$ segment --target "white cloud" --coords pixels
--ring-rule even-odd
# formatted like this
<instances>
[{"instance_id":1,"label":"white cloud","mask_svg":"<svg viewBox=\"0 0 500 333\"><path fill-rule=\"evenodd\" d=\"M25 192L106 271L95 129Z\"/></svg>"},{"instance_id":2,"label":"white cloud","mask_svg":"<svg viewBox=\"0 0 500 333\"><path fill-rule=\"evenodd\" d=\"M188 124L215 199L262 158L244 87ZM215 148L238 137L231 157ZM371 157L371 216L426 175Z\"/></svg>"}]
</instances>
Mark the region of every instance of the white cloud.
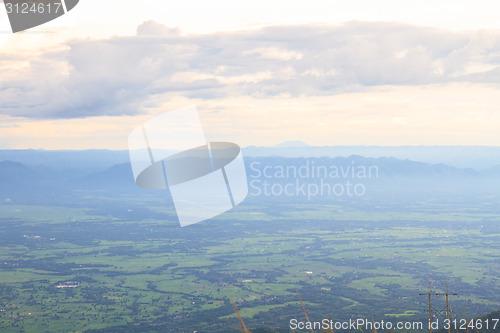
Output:
<instances>
[{"instance_id":1,"label":"white cloud","mask_svg":"<svg viewBox=\"0 0 500 333\"><path fill-rule=\"evenodd\" d=\"M152 96L152 102L147 109L147 114L131 116L103 116L80 119L64 119L36 120L4 117L0 116L0 122L5 125L0 132L0 144L5 148L86 149L92 148L127 149L127 135L139 124L156 115L192 104L197 106L207 139L214 141L229 141L237 143L241 146L256 145L269 146L289 140L301 140L314 145L500 145L500 109L498 105L498 87L489 84L469 83L442 83L419 86L384 86L370 87L361 91L334 95L308 96L292 96L285 94L261 98L253 96L234 96L208 99L183 97L175 92L166 92Z\"/></svg>"},{"instance_id":2,"label":"white cloud","mask_svg":"<svg viewBox=\"0 0 500 333\"><path fill-rule=\"evenodd\" d=\"M281 60L287 61L292 60L300 60L303 56L303 54L285 49L283 49L276 47L263 47L244 52L245 55L258 55L263 58Z\"/></svg>"},{"instance_id":3,"label":"white cloud","mask_svg":"<svg viewBox=\"0 0 500 333\"><path fill-rule=\"evenodd\" d=\"M155 22L144 22L138 27L138 35L97 40L74 40L54 51L17 58L12 54L0 54L0 66L5 72L0 79L0 114L33 118L80 118L104 115L116 116L137 114L154 105L156 94L170 93L189 98L205 100L243 96L266 98L274 96L326 96L390 85L426 85L445 82L499 82L496 74L500 67L500 31L457 32L395 23L351 22L340 25L310 25L269 27L258 30L217 33L201 35L184 35L176 28L168 28Z\"/></svg>"}]
</instances>

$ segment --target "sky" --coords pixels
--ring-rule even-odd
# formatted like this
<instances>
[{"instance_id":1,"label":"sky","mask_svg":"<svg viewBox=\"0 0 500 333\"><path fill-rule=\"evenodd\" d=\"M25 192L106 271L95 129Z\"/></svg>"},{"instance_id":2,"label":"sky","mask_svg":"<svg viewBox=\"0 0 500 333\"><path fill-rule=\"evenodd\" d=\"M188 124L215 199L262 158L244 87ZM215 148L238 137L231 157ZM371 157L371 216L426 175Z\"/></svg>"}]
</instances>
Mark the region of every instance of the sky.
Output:
<instances>
[{"instance_id":1,"label":"sky","mask_svg":"<svg viewBox=\"0 0 500 333\"><path fill-rule=\"evenodd\" d=\"M156 115L191 105L197 106L207 139L234 142L242 146L271 146L286 141L300 140L312 145L500 145L500 3L496 1L328 1L200 1L171 2L152 0L135 1L123 0L81 0L77 7L59 19L21 33L12 34L3 4L0 9L0 149L127 149L127 137L134 128Z\"/></svg>"}]
</instances>

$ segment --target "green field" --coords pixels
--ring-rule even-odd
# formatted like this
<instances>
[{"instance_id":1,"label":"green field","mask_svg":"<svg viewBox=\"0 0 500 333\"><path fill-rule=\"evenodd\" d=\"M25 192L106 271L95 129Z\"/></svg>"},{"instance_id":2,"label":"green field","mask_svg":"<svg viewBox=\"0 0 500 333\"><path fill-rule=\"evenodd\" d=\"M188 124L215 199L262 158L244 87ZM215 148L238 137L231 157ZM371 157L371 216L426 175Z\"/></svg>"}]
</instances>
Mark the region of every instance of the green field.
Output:
<instances>
[{"instance_id":1,"label":"green field","mask_svg":"<svg viewBox=\"0 0 500 333\"><path fill-rule=\"evenodd\" d=\"M500 308L500 232L497 215L472 212L435 214L424 209L407 213L389 212L369 212L331 205L299 206L281 206L271 209L259 208L263 212L255 215L255 207L240 207L216 220L181 229L174 221L108 216L83 209L1 205L0 210L0 332L82 332L93 330L105 332L131 331L218 332L235 332L238 322L228 297L235 299L248 326L287 327L289 318L303 318L296 293L300 293L312 317L319 320L330 317L341 319L373 316L378 319L425 318L426 300L418 296L432 282L435 290L444 290L445 283L462 296L452 300L455 308L462 310L467 296L470 314L482 314ZM68 281L80 282L76 288L64 287Z\"/></svg>"}]
</instances>

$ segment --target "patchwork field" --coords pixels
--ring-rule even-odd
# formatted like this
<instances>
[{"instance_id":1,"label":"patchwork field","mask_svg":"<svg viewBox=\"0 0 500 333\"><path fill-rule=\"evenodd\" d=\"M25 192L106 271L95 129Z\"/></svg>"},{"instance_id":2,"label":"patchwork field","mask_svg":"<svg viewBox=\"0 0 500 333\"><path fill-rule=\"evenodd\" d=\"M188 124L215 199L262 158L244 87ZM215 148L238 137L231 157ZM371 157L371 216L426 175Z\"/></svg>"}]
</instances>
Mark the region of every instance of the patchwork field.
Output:
<instances>
[{"instance_id":1,"label":"patchwork field","mask_svg":"<svg viewBox=\"0 0 500 333\"><path fill-rule=\"evenodd\" d=\"M425 320L427 304L418 294L426 291L429 282L436 291L443 291L447 282L450 291L460 293L451 300L457 316L463 313L467 297L469 315L484 314L500 308L500 228L498 211L462 212L441 207L439 214L417 207L405 213L390 211L368 211L335 205L295 206L291 205L259 206L258 215L254 206L242 206L218 219L185 228L179 228L171 209L151 208L157 214L164 214L164 219L152 219L146 213L134 214L124 203L113 208L113 214L77 208L17 206L5 204L0 206L0 332L114 332L118 331L237 332L237 320L228 296L234 299L249 327L269 327L286 331L290 318L303 318L297 296L299 292L312 318L319 320L330 317L340 320L362 317L389 320ZM443 301L436 298L436 307Z\"/></svg>"}]
</instances>

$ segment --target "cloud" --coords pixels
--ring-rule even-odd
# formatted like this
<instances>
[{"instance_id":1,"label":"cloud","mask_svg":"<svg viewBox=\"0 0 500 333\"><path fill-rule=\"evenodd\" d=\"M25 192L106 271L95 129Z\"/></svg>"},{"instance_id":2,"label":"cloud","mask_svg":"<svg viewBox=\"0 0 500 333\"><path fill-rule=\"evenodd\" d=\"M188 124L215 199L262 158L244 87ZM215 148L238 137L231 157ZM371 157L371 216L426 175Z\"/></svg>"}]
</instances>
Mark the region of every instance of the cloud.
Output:
<instances>
[{"instance_id":1,"label":"cloud","mask_svg":"<svg viewBox=\"0 0 500 333\"><path fill-rule=\"evenodd\" d=\"M140 113L152 105L155 95L169 93L184 97L208 100L225 97L250 96L258 99L282 95L299 96L325 96L369 89L378 86L425 85L450 82L474 82L497 83L500 69L500 33L493 31L475 31L455 32L434 28L395 23L367 22L348 22L341 25L312 25L267 27L259 30L227 32L201 35L183 35L178 28L169 28L153 21L146 21L138 27L136 36L118 37L102 40L80 40L68 42L65 50L24 59L28 66L8 66L21 60L4 51L0 56L0 65L5 72L0 79L0 114L28 118L81 118L105 115L109 116L132 115Z\"/></svg>"},{"instance_id":2,"label":"cloud","mask_svg":"<svg viewBox=\"0 0 500 333\"><path fill-rule=\"evenodd\" d=\"M18 128L21 126L18 124L0 124L0 128Z\"/></svg>"},{"instance_id":3,"label":"cloud","mask_svg":"<svg viewBox=\"0 0 500 333\"><path fill-rule=\"evenodd\" d=\"M143 22L141 25L138 26L137 31L137 35L157 35L161 36L170 35L180 35L181 31L179 27L174 28L170 28L165 26L165 25L159 23L151 20Z\"/></svg>"}]
</instances>

